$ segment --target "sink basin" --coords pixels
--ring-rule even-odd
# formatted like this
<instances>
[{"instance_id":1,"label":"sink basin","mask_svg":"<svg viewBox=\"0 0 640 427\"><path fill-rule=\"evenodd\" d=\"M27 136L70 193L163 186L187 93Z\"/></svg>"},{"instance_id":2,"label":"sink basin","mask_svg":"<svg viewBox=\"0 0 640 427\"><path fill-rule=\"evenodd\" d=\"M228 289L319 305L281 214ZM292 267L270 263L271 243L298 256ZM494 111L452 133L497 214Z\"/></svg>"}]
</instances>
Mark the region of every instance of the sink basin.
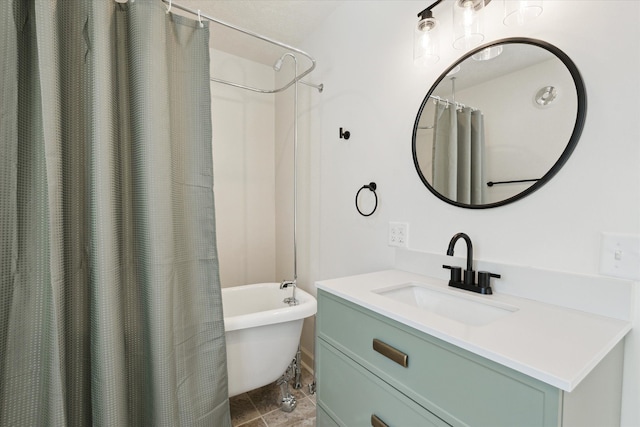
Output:
<instances>
[{"instance_id":1,"label":"sink basin","mask_svg":"<svg viewBox=\"0 0 640 427\"><path fill-rule=\"evenodd\" d=\"M416 307L464 324L474 326L482 326L509 315L518 310L516 307L489 300L480 302L479 298L487 298L483 297L468 296L431 288L419 283L407 283L396 287L374 290L373 292L390 299Z\"/></svg>"}]
</instances>

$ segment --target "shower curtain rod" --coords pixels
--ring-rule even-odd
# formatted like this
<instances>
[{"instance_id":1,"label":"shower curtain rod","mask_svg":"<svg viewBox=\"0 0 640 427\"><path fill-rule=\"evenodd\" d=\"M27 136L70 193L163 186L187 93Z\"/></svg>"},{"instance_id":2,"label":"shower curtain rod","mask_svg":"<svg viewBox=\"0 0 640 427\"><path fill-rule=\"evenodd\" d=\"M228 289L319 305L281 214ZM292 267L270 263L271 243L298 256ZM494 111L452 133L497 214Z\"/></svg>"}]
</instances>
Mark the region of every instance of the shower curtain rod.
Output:
<instances>
[{"instance_id":1,"label":"shower curtain rod","mask_svg":"<svg viewBox=\"0 0 640 427\"><path fill-rule=\"evenodd\" d=\"M478 109L474 107L468 106L465 104L458 102L449 100L438 96L430 95L430 98L434 100L434 102L442 102L446 103L450 105L454 105L457 108L462 108L466 107L470 108L474 111L477 111Z\"/></svg>"},{"instance_id":2,"label":"shower curtain rod","mask_svg":"<svg viewBox=\"0 0 640 427\"><path fill-rule=\"evenodd\" d=\"M441 96L430 95L429 98L434 100L435 105L436 104L440 102L441 102L445 103L449 105L455 106L456 109L468 107L469 108L473 111L478 111L478 109L477 108L468 106L465 104L460 103L455 101L451 101L448 99L440 97ZM426 126L419 126L418 129L425 130L429 130L434 128L434 125L428 125Z\"/></svg>"},{"instance_id":3,"label":"shower curtain rod","mask_svg":"<svg viewBox=\"0 0 640 427\"><path fill-rule=\"evenodd\" d=\"M205 14L198 10L190 9L171 0L160 0L167 5L169 9L174 7L181 10L192 14L198 16L198 19L206 19L224 26L283 48L300 54L308 58L311 62L311 66L308 68L282 87L275 89L262 89L212 77L209 78L212 81L260 93L278 93L285 90L295 83L298 82L317 89L321 93L323 90L323 84L318 85L300 80L316 68L316 63L315 59L305 52L299 49L252 31L247 30L212 17Z\"/></svg>"}]
</instances>

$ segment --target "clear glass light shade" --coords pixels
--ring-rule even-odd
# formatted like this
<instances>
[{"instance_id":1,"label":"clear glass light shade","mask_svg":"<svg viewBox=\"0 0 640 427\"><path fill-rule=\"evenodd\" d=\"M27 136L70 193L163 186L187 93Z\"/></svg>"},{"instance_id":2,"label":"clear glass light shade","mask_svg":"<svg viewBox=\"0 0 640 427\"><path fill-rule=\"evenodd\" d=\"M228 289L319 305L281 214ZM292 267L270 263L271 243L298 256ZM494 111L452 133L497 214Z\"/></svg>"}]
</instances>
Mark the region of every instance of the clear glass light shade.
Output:
<instances>
[{"instance_id":1,"label":"clear glass light shade","mask_svg":"<svg viewBox=\"0 0 640 427\"><path fill-rule=\"evenodd\" d=\"M499 46L492 46L484 49L477 53L471 56L473 60L480 61L484 61L489 60L495 58L501 54L503 50L503 46L497 45Z\"/></svg>"},{"instance_id":2,"label":"clear glass light shade","mask_svg":"<svg viewBox=\"0 0 640 427\"><path fill-rule=\"evenodd\" d=\"M543 11L543 0L504 0L504 16L503 23L508 26L521 26L538 17Z\"/></svg>"},{"instance_id":3,"label":"clear glass light shade","mask_svg":"<svg viewBox=\"0 0 640 427\"><path fill-rule=\"evenodd\" d=\"M414 64L417 66L427 66L436 63L439 59L439 41L437 36L438 30L435 28L436 24L436 20L430 19L434 22L430 22L426 26L423 19L417 26L414 31Z\"/></svg>"},{"instance_id":4,"label":"clear glass light shade","mask_svg":"<svg viewBox=\"0 0 640 427\"><path fill-rule=\"evenodd\" d=\"M454 0L453 5L453 46L455 49L466 50L470 49L480 44L484 39L483 16L485 0Z\"/></svg>"}]
</instances>

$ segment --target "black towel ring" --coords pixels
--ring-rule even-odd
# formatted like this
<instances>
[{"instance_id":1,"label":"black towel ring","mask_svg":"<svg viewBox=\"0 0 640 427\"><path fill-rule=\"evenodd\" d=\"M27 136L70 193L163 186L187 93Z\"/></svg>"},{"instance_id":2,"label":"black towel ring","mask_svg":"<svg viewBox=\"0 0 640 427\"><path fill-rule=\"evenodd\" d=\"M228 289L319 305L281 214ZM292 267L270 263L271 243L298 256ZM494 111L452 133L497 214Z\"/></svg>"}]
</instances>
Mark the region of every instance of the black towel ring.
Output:
<instances>
[{"instance_id":1,"label":"black towel ring","mask_svg":"<svg viewBox=\"0 0 640 427\"><path fill-rule=\"evenodd\" d=\"M378 198L376 192L377 186L375 182L372 182L367 185L362 186L358 191L356 194L355 201L356 208L361 215L366 217L370 216L376 211L378 203ZM370 213L366 214L361 211L358 204L358 199L360 192L364 189L368 189L373 192L375 199L375 204L373 209Z\"/></svg>"}]
</instances>

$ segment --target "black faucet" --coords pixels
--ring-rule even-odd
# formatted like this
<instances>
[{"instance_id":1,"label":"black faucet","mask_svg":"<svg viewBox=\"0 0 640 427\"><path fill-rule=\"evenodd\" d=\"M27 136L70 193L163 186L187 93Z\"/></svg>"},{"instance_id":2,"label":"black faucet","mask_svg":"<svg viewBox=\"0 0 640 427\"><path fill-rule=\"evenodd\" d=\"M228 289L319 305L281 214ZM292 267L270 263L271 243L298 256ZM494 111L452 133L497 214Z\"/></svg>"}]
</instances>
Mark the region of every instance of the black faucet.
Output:
<instances>
[{"instance_id":1,"label":"black faucet","mask_svg":"<svg viewBox=\"0 0 640 427\"><path fill-rule=\"evenodd\" d=\"M492 294L492 290L490 284L490 277L500 278L500 275L483 271L478 272L478 283L475 282L475 272L473 269L473 249L471 240L467 234L463 233L457 233L452 238L449 243L447 251L447 256L453 256L454 252L454 248L457 241L462 238L466 242L467 250L467 266L462 279L461 268L447 265L443 265L443 268L451 269L451 277L449 282L449 286L483 294Z\"/></svg>"}]
</instances>

